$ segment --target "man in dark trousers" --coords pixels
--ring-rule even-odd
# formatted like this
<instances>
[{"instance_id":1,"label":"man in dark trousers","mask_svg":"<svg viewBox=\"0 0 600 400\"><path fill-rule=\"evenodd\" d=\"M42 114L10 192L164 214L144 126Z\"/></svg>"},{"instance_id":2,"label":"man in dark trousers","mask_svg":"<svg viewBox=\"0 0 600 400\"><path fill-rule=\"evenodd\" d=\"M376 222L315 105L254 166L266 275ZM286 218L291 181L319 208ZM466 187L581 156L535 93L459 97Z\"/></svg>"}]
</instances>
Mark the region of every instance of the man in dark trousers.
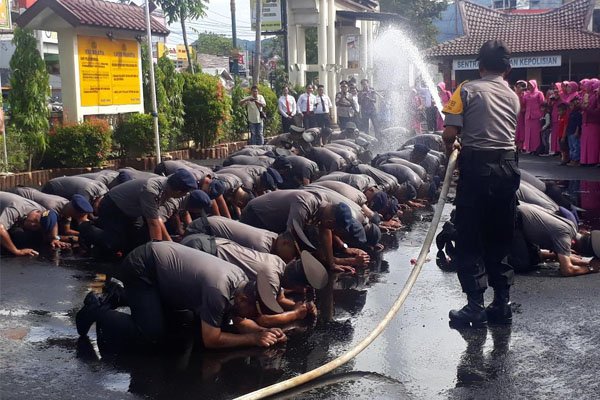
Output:
<instances>
[{"instance_id":1,"label":"man in dark trousers","mask_svg":"<svg viewBox=\"0 0 600 400\"><path fill-rule=\"evenodd\" d=\"M460 138L462 149L458 160L459 176L456 199L456 219L457 239L456 243L458 275L463 291L467 294L468 304L459 310L452 310L449 315L451 323L456 326L484 326L487 321L503 324L512 323L512 314L509 301L509 291L514 279L514 269L505 262L511 246L515 226L516 194L520 180L520 175L514 137L519 109L519 99L504 79L510 71L510 51L501 40L490 40L481 47L478 59L481 79L463 83L457 89L443 111L446 117L443 137L448 155L459 146L455 139ZM488 284L494 288L494 301L484 309L484 293Z\"/></svg>"}]
</instances>

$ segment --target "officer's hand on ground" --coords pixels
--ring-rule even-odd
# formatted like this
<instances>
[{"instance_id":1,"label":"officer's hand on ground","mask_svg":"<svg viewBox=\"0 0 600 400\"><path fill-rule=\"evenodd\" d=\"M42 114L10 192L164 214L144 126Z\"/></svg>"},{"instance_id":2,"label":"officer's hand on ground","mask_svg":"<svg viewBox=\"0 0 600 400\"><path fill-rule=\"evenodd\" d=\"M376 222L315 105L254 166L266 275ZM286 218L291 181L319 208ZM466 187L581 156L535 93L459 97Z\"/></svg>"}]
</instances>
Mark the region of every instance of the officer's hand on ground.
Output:
<instances>
[{"instance_id":1,"label":"officer's hand on ground","mask_svg":"<svg viewBox=\"0 0 600 400\"><path fill-rule=\"evenodd\" d=\"M332 269L335 272L348 273L353 274L355 273L355 269L354 268L349 266L333 264Z\"/></svg>"},{"instance_id":2,"label":"officer's hand on ground","mask_svg":"<svg viewBox=\"0 0 600 400\"><path fill-rule=\"evenodd\" d=\"M60 241L55 239L50 244L53 249L58 249L67 248L71 247L71 244Z\"/></svg>"},{"instance_id":3,"label":"officer's hand on ground","mask_svg":"<svg viewBox=\"0 0 600 400\"><path fill-rule=\"evenodd\" d=\"M277 335L270 330L266 330L260 332L254 333L254 345L261 347L269 347L275 345L278 341Z\"/></svg>"},{"instance_id":4,"label":"officer's hand on ground","mask_svg":"<svg viewBox=\"0 0 600 400\"><path fill-rule=\"evenodd\" d=\"M277 342L280 343L285 342L287 341L287 337L281 328L270 328L268 331L274 334L277 338Z\"/></svg>"},{"instance_id":5,"label":"officer's hand on ground","mask_svg":"<svg viewBox=\"0 0 600 400\"><path fill-rule=\"evenodd\" d=\"M17 256L36 256L40 254L38 252L34 250L29 248L24 248L26 249L20 249L14 254Z\"/></svg>"}]
</instances>

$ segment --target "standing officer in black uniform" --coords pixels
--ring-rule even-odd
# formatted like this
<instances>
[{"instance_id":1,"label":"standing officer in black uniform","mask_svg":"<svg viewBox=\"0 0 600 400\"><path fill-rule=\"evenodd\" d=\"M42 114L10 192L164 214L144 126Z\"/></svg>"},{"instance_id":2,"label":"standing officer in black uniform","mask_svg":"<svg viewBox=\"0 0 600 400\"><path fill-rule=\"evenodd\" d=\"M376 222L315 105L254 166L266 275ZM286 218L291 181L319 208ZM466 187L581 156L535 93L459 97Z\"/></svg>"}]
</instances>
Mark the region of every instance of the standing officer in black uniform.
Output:
<instances>
[{"instance_id":1,"label":"standing officer in black uniform","mask_svg":"<svg viewBox=\"0 0 600 400\"><path fill-rule=\"evenodd\" d=\"M458 275L463 291L467 294L468 304L459 310L451 310L449 316L452 325L483 327L487 321L504 324L512 323L512 314L509 301L509 291L514 279L514 270L506 261L513 237L516 207L516 194L520 181L517 156L514 138L519 110L519 100L503 78L510 72L510 51L500 39L486 42L481 48L478 59L481 79L461 84L443 111L446 117L443 137L448 154L457 146L455 138L460 137L462 149L458 159L458 167L460 172L455 203L456 213ZM494 301L484 309L484 293L488 283L494 290Z\"/></svg>"}]
</instances>

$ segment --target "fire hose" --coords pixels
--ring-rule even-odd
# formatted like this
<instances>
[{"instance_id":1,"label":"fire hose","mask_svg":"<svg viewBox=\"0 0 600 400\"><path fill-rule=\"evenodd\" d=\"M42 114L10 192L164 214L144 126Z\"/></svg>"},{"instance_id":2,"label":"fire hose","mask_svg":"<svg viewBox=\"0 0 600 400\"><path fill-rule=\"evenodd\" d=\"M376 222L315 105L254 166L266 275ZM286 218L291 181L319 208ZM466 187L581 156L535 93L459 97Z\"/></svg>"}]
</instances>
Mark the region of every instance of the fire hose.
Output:
<instances>
[{"instance_id":1,"label":"fire hose","mask_svg":"<svg viewBox=\"0 0 600 400\"><path fill-rule=\"evenodd\" d=\"M293 388L306 383L332 371L354 358L373 342L389 324L400 309L409 294L419 275L428 254L439 224L449 188L451 179L456 163L458 154L458 150L454 150L450 155L441 192L436 206L433 218L416 262L402 290L394 303L385 316L372 332L353 348L337 358L317 368L297 376L244 395L234 400L249 400L262 399Z\"/></svg>"}]
</instances>

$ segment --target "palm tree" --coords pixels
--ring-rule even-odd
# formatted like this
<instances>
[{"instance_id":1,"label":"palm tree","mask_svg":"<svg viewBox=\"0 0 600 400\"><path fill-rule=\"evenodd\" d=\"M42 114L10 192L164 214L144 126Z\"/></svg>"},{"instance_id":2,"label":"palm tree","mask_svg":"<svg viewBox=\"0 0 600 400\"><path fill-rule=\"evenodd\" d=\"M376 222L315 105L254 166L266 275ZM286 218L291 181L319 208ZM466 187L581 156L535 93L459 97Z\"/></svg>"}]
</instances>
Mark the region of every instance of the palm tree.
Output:
<instances>
[{"instance_id":1,"label":"palm tree","mask_svg":"<svg viewBox=\"0 0 600 400\"><path fill-rule=\"evenodd\" d=\"M179 21L181 24L184 43L191 72L194 73L194 69L191 56L189 49L186 31L186 27L185 23L186 19L197 19L206 16L205 12L207 0L157 0L158 4L164 12L167 18L167 22L170 24Z\"/></svg>"}]
</instances>

